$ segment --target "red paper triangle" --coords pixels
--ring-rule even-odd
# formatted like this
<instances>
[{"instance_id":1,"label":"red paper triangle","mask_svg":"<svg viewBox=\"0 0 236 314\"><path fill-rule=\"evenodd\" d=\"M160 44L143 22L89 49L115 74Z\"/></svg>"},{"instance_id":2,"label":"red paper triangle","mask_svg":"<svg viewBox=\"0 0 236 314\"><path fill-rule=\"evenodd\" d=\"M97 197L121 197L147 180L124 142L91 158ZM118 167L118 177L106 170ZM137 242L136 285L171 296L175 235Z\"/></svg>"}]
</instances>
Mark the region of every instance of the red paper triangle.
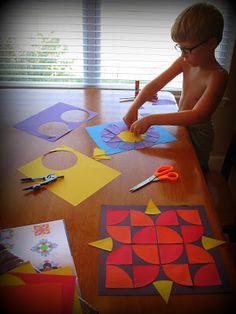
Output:
<instances>
[{"instance_id":1,"label":"red paper triangle","mask_svg":"<svg viewBox=\"0 0 236 314\"><path fill-rule=\"evenodd\" d=\"M157 247L156 245L148 244L138 245L140 244L136 244L132 246L134 251L136 255L144 261L148 263L155 264L159 264L159 257Z\"/></svg>"},{"instance_id":2,"label":"red paper triangle","mask_svg":"<svg viewBox=\"0 0 236 314\"><path fill-rule=\"evenodd\" d=\"M202 224L199 214L200 213L196 210L191 210L187 209L189 210L177 210L178 215L184 220L189 223L193 224L200 225Z\"/></svg>"},{"instance_id":3,"label":"red paper triangle","mask_svg":"<svg viewBox=\"0 0 236 314\"><path fill-rule=\"evenodd\" d=\"M158 216L156 220L156 225L177 225L179 224L176 212L175 210L168 210L170 211L163 212L159 215Z\"/></svg>"},{"instance_id":4,"label":"red paper triangle","mask_svg":"<svg viewBox=\"0 0 236 314\"><path fill-rule=\"evenodd\" d=\"M132 239L132 243L143 244L152 244L157 242L156 236L156 232L155 227L147 226L149 227L145 227L135 233Z\"/></svg>"},{"instance_id":5,"label":"red paper triangle","mask_svg":"<svg viewBox=\"0 0 236 314\"><path fill-rule=\"evenodd\" d=\"M122 269L120 267L112 265L106 265L106 288L133 288L133 284L132 280L128 274Z\"/></svg>"},{"instance_id":6,"label":"red paper triangle","mask_svg":"<svg viewBox=\"0 0 236 314\"><path fill-rule=\"evenodd\" d=\"M181 230L184 242L185 242L189 243L194 242L201 238L203 234L204 229L203 226L191 226L187 225L189 226L180 226Z\"/></svg>"},{"instance_id":7,"label":"red paper triangle","mask_svg":"<svg viewBox=\"0 0 236 314\"><path fill-rule=\"evenodd\" d=\"M162 226L156 226L157 234L158 243L183 243L183 240L181 236L174 230L168 227Z\"/></svg>"},{"instance_id":8,"label":"red paper triangle","mask_svg":"<svg viewBox=\"0 0 236 314\"><path fill-rule=\"evenodd\" d=\"M112 250L108 255L106 260L106 264L132 264L132 250L131 245L124 245Z\"/></svg>"},{"instance_id":9,"label":"red paper triangle","mask_svg":"<svg viewBox=\"0 0 236 314\"><path fill-rule=\"evenodd\" d=\"M196 273L194 279L194 285L197 286L209 286L222 285L222 283L217 269L215 264L214 263L212 264L208 264L201 267Z\"/></svg>"},{"instance_id":10,"label":"red paper triangle","mask_svg":"<svg viewBox=\"0 0 236 314\"><path fill-rule=\"evenodd\" d=\"M139 211L133 210L131 210L130 213L130 217L131 225L134 226L153 226L154 224L151 218L144 213Z\"/></svg>"},{"instance_id":11,"label":"red paper triangle","mask_svg":"<svg viewBox=\"0 0 236 314\"><path fill-rule=\"evenodd\" d=\"M133 269L134 287L137 288L145 286L151 283L155 280L159 273L160 267L156 265L135 265L134 264Z\"/></svg>"},{"instance_id":12,"label":"red paper triangle","mask_svg":"<svg viewBox=\"0 0 236 314\"><path fill-rule=\"evenodd\" d=\"M173 281L178 284L186 286L192 286L193 284L191 277L189 268L188 264L165 264L167 265L163 265L163 269L166 275Z\"/></svg>"},{"instance_id":13,"label":"red paper triangle","mask_svg":"<svg viewBox=\"0 0 236 314\"><path fill-rule=\"evenodd\" d=\"M188 258L190 264L207 263L214 263L214 260L210 253L206 251L202 248L193 244L186 244L185 247Z\"/></svg>"},{"instance_id":14,"label":"red paper triangle","mask_svg":"<svg viewBox=\"0 0 236 314\"><path fill-rule=\"evenodd\" d=\"M171 263L177 260L183 253L184 248L183 244L160 244L159 247L160 259L162 264Z\"/></svg>"},{"instance_id":15,"label":"red paper triangle","mask_svg":"<svg viewBox=\"0 0 236 314\"><path fill-rule=\"evenodd\" d=\"M115 225L120 223L128 217L129 213L129 211L127 210L116 210L108 209L106 212L106 225Z\"/></svg>"}]
</instances>

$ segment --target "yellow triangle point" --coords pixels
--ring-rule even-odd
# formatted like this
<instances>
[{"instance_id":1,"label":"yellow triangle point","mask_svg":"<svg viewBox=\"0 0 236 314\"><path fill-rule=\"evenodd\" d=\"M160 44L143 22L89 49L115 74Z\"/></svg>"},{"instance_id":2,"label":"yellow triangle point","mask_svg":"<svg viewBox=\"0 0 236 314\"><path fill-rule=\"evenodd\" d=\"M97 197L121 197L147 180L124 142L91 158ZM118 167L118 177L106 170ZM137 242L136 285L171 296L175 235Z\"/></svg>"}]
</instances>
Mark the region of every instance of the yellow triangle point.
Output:
<instances>
[{"instance_id":1,"label":"yellow triangle point","mask_svg":"<svg viewBox=\"0 0 236 314\"><path fill-rule=\"evenodd\" d=\"M97 241L91 242L90 241L89 245L108 251L111 251L113 247L113 242L111 237L107 237L109 238L105 238Z\"/></svg>"},{"instance_id":2,"label":"yellow triangle point","mask_svg":"<svg viewBox=\"0 0 236 314\"><path fill-rule=\"evenodd\" d=\"M158 207L157 207L152 199L150 199L146 208L145 213L148 214L160 214L161 212Z\"/></svg>"},{"instance_id":3,"label":"yellow triangle point","mask_svg":"<svg viewBox=\"0 0 236 314\"><path fill-rule=\"evenodd\" d=\"M216 247L225 243L227 242L225 241L224 241L216 239L210 237L202 236L201 241L202 239L202 244L204 248L204 249L208 250L212 248Z\"/></svg>"},{"instance_id":4,"label":"yellow triangle point","mask_svg":"<svg viewBox=\"0 0 236 314\"><path fill-rule=\"evenodd\" d=\"M161 281L157 281L153 282L153 284L156 289L161 296L167 305L171 292L172 291L173 281L167 280L159 280Z\"/></svg>"}]
</instances>

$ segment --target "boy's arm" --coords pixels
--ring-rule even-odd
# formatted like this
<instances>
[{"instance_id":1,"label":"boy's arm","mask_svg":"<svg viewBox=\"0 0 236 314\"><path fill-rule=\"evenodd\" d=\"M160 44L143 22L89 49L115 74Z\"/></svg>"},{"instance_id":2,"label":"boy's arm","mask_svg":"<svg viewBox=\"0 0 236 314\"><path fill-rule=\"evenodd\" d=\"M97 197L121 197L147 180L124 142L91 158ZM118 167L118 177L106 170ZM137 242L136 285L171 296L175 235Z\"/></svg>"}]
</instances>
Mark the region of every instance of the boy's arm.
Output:
<instances>
[{"instance_id":1,"label":"boy's arm","mask_svg":"<svg viewBox=\"0 0 236 314\"><path fill-rule=\"evenodd\" d=\"M200 123L205 121L209 119L213 113L220 101L223 96L226 87L228 75L226 71L223 70L216 73L209 79L209 83L201 97L197 102L193 108L194 109L180 111L175 113L157 114L151 115L144 117L139 120L134 122L131 126L130 131L136 134L141 134L145 133L148 128L152 125L183 125L183 126Z\"/></svg>"},{"instance_id":2,"label":"boy's arm","mask_svg":"<svg viewBox=\"0 0 236 314\"><path fill-rule=\"evenodd\" d=\"M182 61L180 56L167 70L166 70L161 74L153 80L146 85L145 86L138 95L135 99L133 103L127 113L124 117L123 119L129 128L132 124L132 123L136 121L138 116L138 109L152 96L164 87L165 85L182 72Z\"/></svg>"}]
</instances>

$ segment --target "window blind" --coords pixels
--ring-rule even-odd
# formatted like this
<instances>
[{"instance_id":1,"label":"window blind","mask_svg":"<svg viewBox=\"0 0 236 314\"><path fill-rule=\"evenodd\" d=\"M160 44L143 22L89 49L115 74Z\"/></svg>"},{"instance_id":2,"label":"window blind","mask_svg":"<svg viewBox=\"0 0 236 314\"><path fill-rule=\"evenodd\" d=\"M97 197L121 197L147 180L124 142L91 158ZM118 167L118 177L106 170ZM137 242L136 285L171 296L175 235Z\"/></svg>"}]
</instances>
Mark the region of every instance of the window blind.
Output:
<instances>
[{"instance_id":1,"label":"window blind","mask_svg":"<svg viewBox=\"0 0 236 314\"><path fill-rule=\"evenodd\" d=\"M2 16L0 23L1 30L0 37L0 74L1 86L68 87L78 87L91 86L115 88L133 88L135 80L140 80L142 85L154 78L170 65L180 55L174 48L175 43L171 40L170 29L177 15L186 7L200 1L184 0L136 1L118 0L114 1L106 0L25 0L17 1L10 0L1 8ZM225 26L223 39L216 51L217 60L229 71L235 36L235 24L233 12L227 1L213 0L209 2L217 6L223 14L225 19ZM180 90L182 83L182 76L180 75L165 87L170 90Z\"/></svg>"}]
</instances>

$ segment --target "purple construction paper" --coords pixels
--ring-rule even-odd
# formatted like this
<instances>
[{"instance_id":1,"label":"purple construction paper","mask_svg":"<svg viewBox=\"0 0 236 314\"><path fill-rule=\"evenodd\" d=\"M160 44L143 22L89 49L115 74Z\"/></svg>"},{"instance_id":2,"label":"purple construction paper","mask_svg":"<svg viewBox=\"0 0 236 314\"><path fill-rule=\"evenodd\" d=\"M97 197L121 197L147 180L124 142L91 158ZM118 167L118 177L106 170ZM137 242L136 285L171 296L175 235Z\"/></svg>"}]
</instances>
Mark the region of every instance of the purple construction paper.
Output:
<instances>
[{"instance_id":1,"label":"purple construction paper","mask_svg":"<svg viewBox=\"0 0 236 314\"><path fill-rule=\"evenodd\" d=\"M171 294L188 294L223 293L228 293L232 290L223 265L220 255L219 248L216 247L207 251L213 258L221 279L222 285L198 287L199 286L186 286L178 284L174 282ZM99 272L98 285L99 295L157 295L158 293L151 283L146 286L137 288L106 288L105 284L106 280L106 260L109 254L109 252L100 249ZM213 233L212 233L204 207L201 205L183 206L173 205L157 205L161 212L164 212L170 210L185 210L187 211L193 209L198 211L204 230L203 235L209 237L214 237ZM106 238L110 236L107 232L106 223L107 211L116 210L128 210L126 211L135 210L145 213L146 206L138 205L123 206L117 205L103 205L101 209L100 239ZM184 248L183 254L171 264L182 263L188 263L191 276L193 278L199 268L206 264L189 264L187 256ZM131 229L131 238L136 232L145 226L138 227L134 227L130 225L130 214L120 223L114 225L117 226L130 226ZM178 217L179 226L167 226L181 234L180 226L187 225L194 225L187 222L180 217ZM133 279L133 274L132 265L119 264L117 266L125 271ZM152 265L154 264L149 264L143 261L133 252L132 256L133 260L133 265ZM170 280L164 272L160 262L160 271L155 281L158 280ZM113 239L113 249L125 245ZM152 220L155 223L157 216L156 214L152 215L148 215ZM199 239L193 243L201 247L201 240Z\"/></svg>"},{"instance_id":2,"label":"purple construction paper","mask_svg":"<svg viewBox=\"0 0 236 314\"><path fill-rule=\"evenodd\" d=\"M97 113L89 110L70 105L65 103L59 102L52 106L14 125L14 127L36 136L52 142L56 141L63 136L88 121L95 117ZM52 136L40 133L39 131L39 127L47 123L51 123L52 122L57 122L65 124L67 126L67 130L61 133L60 135ZM81 121L75 121L77 122L63 120L61 116L64 113L72 110L80 110L89 114L88 118Z\"/></svg>"}]
</instances>

